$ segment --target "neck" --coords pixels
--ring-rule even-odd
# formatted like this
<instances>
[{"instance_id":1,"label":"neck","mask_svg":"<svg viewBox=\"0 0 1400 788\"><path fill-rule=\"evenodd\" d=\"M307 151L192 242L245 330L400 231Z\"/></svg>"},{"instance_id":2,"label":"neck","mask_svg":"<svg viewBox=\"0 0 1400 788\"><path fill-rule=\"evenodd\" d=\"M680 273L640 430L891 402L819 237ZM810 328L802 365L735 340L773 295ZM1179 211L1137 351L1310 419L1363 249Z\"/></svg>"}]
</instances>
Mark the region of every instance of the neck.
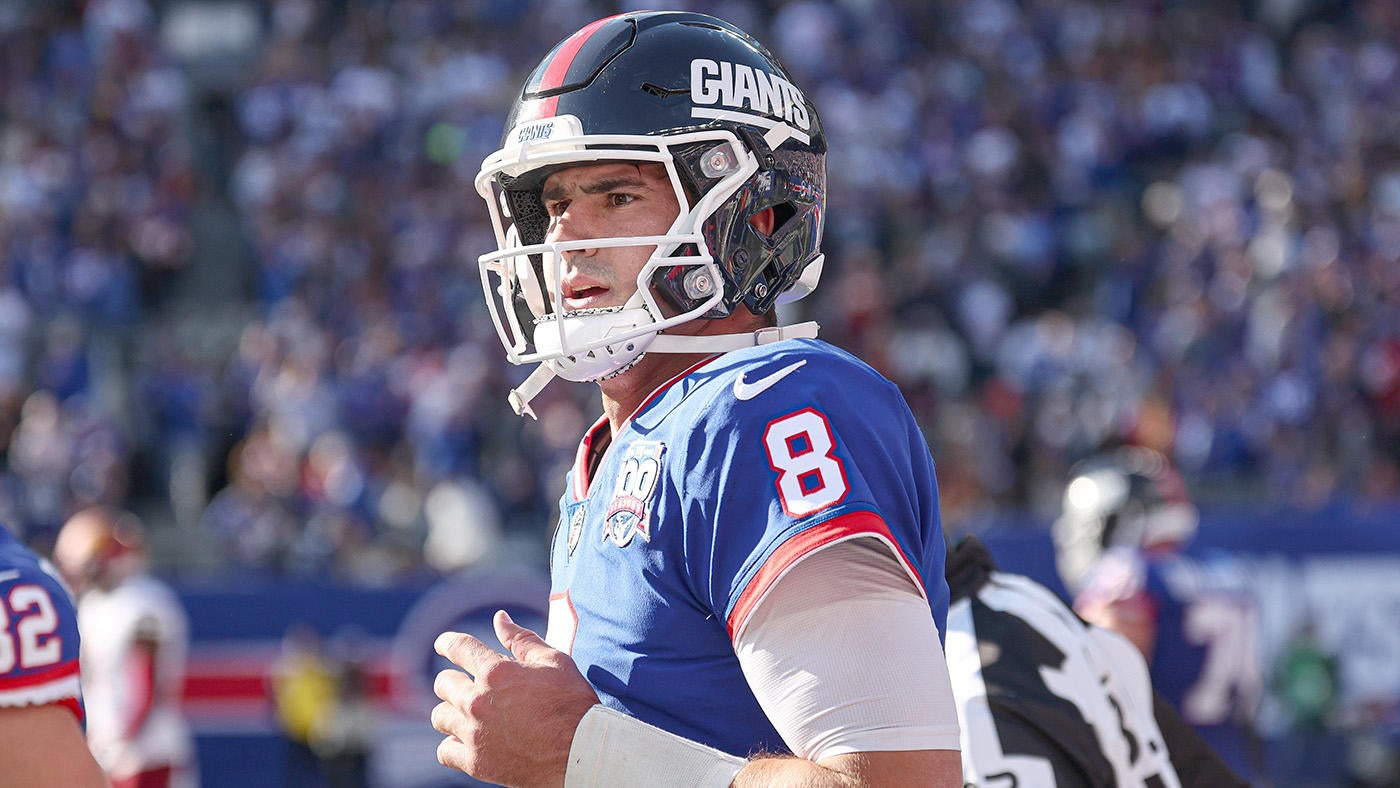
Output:
<instances>
[{"instance_id":1,"label":"neck","mask_svg":"<svg viewBox=\"0 0 1400 788\"><path fill-rule=\"evenodd\" d=\"M704 354L658 354L647 354L631 368L618 376L598 382L602 395L604 412L610 423L614 437L643 403L662 385L705 358Z\"/></svg>"},{"instance_id":2,"label":"neck","mask_svg":"<svg viewBox=\"0 0 1400 788\"><path fill-rule=\"evenodd\" d=\"M602 395L603 408L615 437L635 412L659 387L704 359L708 353L650 353L645 355L631 368L616 377L598 382ZM674 328L670 333L703 336L752 332L764 327L764 321L741 307L728 317L710 320L698 319Z\"/></svg>"}]
</instances>

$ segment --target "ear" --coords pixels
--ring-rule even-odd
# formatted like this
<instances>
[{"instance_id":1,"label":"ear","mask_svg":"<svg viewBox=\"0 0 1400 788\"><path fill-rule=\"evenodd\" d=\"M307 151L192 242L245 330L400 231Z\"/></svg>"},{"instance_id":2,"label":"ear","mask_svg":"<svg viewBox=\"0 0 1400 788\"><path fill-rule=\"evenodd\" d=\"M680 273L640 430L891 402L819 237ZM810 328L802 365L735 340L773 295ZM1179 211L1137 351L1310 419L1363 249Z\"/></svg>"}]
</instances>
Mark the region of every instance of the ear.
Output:
<instances>
[{"instance_id":1,"label":"ear","mask_svg":"<svg viewBox=\"0 0 1400 788\"><path fill-rule=\"evenodd\" d=\"M769 207L752 216L749 220L750 224L762 235L766 237L770 236L774 229L775 221L773 208Z\"/></svg>"}]
</instances>

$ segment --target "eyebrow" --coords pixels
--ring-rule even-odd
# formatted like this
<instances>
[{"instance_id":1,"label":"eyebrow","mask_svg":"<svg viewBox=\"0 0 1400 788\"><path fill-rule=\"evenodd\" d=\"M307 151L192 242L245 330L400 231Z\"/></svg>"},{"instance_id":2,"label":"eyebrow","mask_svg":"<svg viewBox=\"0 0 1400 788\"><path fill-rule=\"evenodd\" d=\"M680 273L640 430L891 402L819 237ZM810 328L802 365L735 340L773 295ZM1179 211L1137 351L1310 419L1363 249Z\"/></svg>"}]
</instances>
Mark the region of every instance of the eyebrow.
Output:
<instances>
[{"instance_id":1,"label":"eyebrow","mask_svg":"<svg viewBox=\"0 0 1400 788\"><path fill-rule=\"evenodd\" d=\"M604 194L621 187L626 187L649 190L651 188L641 177L634 175L622 175L585 183L578 187L578 191L588 195ZM546 187L542 192L541 197L544 202L563 198L568 190L557 183L552 186Z\"/></svg>"}]
</instances>

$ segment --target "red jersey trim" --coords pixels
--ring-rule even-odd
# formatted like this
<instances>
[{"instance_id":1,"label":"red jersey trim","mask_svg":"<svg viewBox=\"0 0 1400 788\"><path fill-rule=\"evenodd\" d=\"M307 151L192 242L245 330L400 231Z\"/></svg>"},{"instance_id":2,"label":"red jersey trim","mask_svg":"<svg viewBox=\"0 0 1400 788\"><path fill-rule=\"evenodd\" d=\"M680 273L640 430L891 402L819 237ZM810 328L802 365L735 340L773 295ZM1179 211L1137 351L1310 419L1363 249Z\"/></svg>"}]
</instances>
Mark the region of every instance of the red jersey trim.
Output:
<instances>
[{"instance_id":1,"label":"red jersey trim","mask_svg":"<svg viewBox=\"0 0 1400 788\"><path fill-rule=\"evenodd\" d=\"M69 710L75 717L80 724L85 724L85 711L83 705L77 698L71 697L67 697L56 701L56 705L58 705Z\"/></svg>"},{"instance_id":2,"label":"red jersey trim","mask_svg":"<svg viewBox=\"0 0 1400 788\"><path fill-rule=\"evenodd\" d=\"M572 489L573 498L577 501L582 501L587 497L591 483L588 472L588 457L599 430L609 425L605 414L588 430L581 442L575 458ZM716 355L705 358L658 386L627 418L622 425L622 429L626 429L633 419L659 398L662 394L675 384L697 370L720 357Z\"/></svg>"},{"instance_id":3,"label":"red jersey trim","mask_svg":"<svg viewBox=\"0 0 1400 788\"><path fill-rule=\"evenodd\" d=\"M584 435L577 452L574 465L572 492L575 501L583 501L587 496L591 482L588 471L590 466L588 460L593 443L600 429L608 428L608 421L605 415L597 420Z\"/></svg>"},{"instance_id":4,"label":"red jersey trim","mask_svg":"<svg viewBox=\"0 0 1400 788\"><path fill-rule=\"evenodd\" d=\"M866 511L858 511L839 516L795 535L776 548L740 594L727 620L728 634L732 641L741 633L753 611L781 577L806 556L837 543L858 537L871 536L881 539L892 549L926 601L928 596L919 573L892 535L886 523L879 515Z\"/></svg>"},{"instance_id":5,"label":"red jersey trim","mask_svg":"<svg viewBox=\"0 0 1400 788\"><path fill-rule=\"evenodd\" d=\"M79 661L75 659L60 663L44 671L11 678L0 678L0 690L11 690L45 684L70 677L79 675Z\"/></svg>"}]
</instances>

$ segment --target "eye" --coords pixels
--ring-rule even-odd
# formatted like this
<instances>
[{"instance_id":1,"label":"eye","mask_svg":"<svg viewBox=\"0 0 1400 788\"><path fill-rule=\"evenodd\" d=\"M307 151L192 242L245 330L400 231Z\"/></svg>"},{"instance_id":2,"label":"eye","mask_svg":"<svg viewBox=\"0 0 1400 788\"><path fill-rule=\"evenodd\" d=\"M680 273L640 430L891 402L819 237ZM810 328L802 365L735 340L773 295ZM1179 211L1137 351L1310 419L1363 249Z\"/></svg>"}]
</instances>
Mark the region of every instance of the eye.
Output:
<instances>
[{"instance_id":1,"label":"eye","mask_svg":"<svg viewBox=\"0 0 1400 788\"><path fill-rule=\"evenodd\" d=\"M568 208L570 201L566 199L550 200L545 203L545 210L550 217L558 218Z\"/></svg>"},{"instance_id":2,"label":"eye","mask_svg":"<svg viewBox=\"0 0 1400 788\"><path fill-rule=\"evenodd\" d=\"M623 207L635 201L637 197L631 194L618 192L614 192L608 194L609 203L611 207Z\"/></svg>"}]
</instances>

